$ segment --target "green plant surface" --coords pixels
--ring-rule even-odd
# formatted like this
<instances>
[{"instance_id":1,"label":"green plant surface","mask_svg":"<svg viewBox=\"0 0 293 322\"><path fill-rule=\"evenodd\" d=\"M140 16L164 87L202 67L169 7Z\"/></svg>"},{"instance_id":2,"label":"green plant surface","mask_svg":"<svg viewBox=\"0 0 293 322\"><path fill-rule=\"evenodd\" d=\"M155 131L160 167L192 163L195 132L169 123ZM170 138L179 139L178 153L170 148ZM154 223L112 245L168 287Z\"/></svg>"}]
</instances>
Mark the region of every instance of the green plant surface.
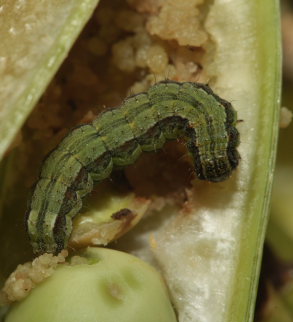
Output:
<instances>
[{"instance_id":1,"label":"green plant surface","mask_svg":"<svg viewBox=\"0 0 293 322\"><path fill-rule=\"evenodd\" d=\"M0 128L0 161L6 150L22 125L58 68L67 55L69 50L93 11L99 0L55 0L49 1L41 0L36 2L17 0L11 0L0 5L1 25L0 60L0 77L1 81L0 92L0 117L1 121Z\"/></svg>"},{"instance_id":2,"label":"green plant surface","mask_svg":"<svg viewBox=\"0 0 293 322\"><path fill-rule=\"evenodd\" d=\"M279 1L270 1L265 3L252 2L252 11L256 15L254 28L256 35L254 46L257 50L256 58L258 63L254 65L255 71L254 79L256 83L255 92L255 101L258 107L257 122L252 142L254 146L249 163L252 164L250 182L247 188L246 198L243 212L240 242L239 260L236 272L229 317L229 321L253 321L254 303L256 296L262 251L268 217L277 145L281 79L281 51L279 23Z\"/></svg>"}]
</instances>

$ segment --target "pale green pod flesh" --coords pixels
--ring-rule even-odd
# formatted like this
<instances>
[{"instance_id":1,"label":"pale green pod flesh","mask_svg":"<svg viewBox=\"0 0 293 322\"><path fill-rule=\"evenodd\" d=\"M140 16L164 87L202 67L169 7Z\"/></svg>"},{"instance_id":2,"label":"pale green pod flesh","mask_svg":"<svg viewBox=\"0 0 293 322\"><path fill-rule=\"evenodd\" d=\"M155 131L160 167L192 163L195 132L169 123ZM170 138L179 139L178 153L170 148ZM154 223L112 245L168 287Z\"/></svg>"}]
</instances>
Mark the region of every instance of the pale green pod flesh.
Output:
<instances>
[{"instance_id":1,"label":"pale green pod flesh","mask_svg":"<svg viewBox=\"0 0 293 322\"><path fill-rule=\"evenodd\" d=\"M0 114L1 119L0 130L1 135L0 148L0 160L24 122L60 65L68 53L75 40L96 7L98 0L53 0L48 3L46 0L41 0L36 3L28 1L12 0L7 3L1 2L1 28L2 32L0 46L0 77L1 81L0 94L1 107Z\"/></svg>"}]
</instances>

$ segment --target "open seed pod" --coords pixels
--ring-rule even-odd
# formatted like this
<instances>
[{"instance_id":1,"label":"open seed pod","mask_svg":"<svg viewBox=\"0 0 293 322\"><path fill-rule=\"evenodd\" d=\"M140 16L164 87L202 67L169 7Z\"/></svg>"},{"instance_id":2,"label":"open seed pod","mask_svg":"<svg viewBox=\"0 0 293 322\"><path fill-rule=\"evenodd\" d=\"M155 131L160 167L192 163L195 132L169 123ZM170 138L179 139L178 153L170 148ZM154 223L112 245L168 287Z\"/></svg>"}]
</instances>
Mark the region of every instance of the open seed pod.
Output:
<instances>
[{"instance_id":1,"label":"open seed pod","mask_svg":"<svg viewBox=\"0 0 293 322\"><path fill-rule=\"evenodd\" d=\"M196 179L186 148L182 142L170 142L159 152L146 154L124 170L126 179L118 174L102 184L85 202L83 211L75 217L73 236L68 246L72 256L77 248L102 244L137 256L153 265L163 277L178 321L252 321L254 305L273 174L278 126L280 83L280 57L278 1L272 0L262 3L251 0L215 1L192 0L178 1L129 0L101 1L95 10L96 1L70 1L46 4L41 1L33 5L17 1L4 5L2 10L7 13L5 23L7 38L3 44L16 54L8 61L9 52L3 51L3 92L5 102L1 119L2 152L11 146L1 164L1 206L0 235L2 247L0 253L2 283L19 263L32 259L32 253L23 223L29 189L37 179L44 156L55 147L73 126L92 121L106 107L118 106L128 95L148 90L153 83L168 79L179 82L198 82L208 84L217 95L232 103L238 114L237 128L240 133L239 151L241 158L238 168L228 180L218 183L208 183ZM35 278L32 292L18 304L12 304L6 321L34 321L34 297L46 303L46 296L56 296L52 290L41 293L49 284L54 287L54 276L59 276L58 284L62 292L58 290L60 310L54 321L72 321L73 306L66 302L72 290L67 284L62 289L62 278L64 271L87 265L87 259L81 265L55 264L56 274L50 272L48 279L39 285ZM111 316L108 321L137 321L137 315L121 316L130 313L128 309ZM176 319L165 299L159 298L158 303L165 303L164 319L157 315L158 321ZM92 16L44 93L44 89L55 72L87 20ZM76 321L94 321L94 315L88 318L82 315L90 310L79 306ZM83 289L82 296L91 297L87 305L94 305L96 295ZM139 316L155 307L146 300ZM113 287L110 293L120 301L120 289ZM131 217L123 217L118 211L122 209L130 209ZM97 214L109 214L102 224L107 226L106 233ZM78 225L86 222L93 236ZM109 198L114 202L105 210L105 203ZM27 117L40 95L39 101L31 115ZM117 264L114 270L116 275L122 267ZM80 272L73 278L83 280ZM166 296L164 286L158 293ZM122 217L128 219L115 226ZM11 142L17 132L18 141ZM13 277L21 281L21 273ZM85 253L81 253L82 258L90 258ZM155 321L151 314L148 321ZM15 21L16 12L20 18Z\"/></svg>"}]
</instances>

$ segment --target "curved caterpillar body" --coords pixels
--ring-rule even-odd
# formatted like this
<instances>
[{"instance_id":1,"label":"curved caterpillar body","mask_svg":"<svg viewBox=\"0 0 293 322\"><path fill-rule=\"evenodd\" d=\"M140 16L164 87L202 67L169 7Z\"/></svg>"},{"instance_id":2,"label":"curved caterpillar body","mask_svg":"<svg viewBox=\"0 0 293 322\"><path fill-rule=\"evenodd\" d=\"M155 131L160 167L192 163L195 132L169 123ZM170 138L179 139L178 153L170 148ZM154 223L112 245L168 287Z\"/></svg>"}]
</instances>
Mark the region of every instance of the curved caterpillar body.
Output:
<instances>
[{"instance_id":1,"label":"curved caterpillar body","mask_svg":"<svg viewBox=\"0 0 293 322\"><path fill-rule=\"evenodd\" d=\"M199 179L215 182L225 180L238 165L239 155L236 149L239 143L239 133L235 127L237 120L237 115L231 104L214 94L208 86L203 84L186 82L163 81L154 85L146 92L135 95L126 99L120 107L105 111L90 124L80 126L72 130L49 156L44 163L28 209L26 225L34 252L38 254L46 252L57 253L66 247L72 228L72 219L80 210L82 206L82 200L93 188L93 184L99 182L108 177L114 168L120 168L134 163L143 151L153 151L162 148L166 140L183 138L186 143L187 148L193 159L196 174Z\"/></svg>"}]
</instances>

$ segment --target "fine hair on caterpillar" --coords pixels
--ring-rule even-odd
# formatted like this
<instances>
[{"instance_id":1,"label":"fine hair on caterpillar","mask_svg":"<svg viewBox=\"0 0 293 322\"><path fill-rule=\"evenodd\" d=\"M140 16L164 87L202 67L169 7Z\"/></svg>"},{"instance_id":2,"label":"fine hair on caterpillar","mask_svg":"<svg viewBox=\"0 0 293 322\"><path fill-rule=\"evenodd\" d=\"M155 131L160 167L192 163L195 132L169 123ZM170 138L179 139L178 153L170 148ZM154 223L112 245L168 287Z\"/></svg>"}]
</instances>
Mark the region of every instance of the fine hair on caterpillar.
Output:
<instances>
[{"instance_id":1,"label":"fine hair on caterpillar","mask_svg":"<svg viewBox=\"0 0 293 322\"><path fill-rule=\"evenodd\" d=\"M166 141L181 138L184 142L193 161L195 173L199 179L214 182L218 182L227 179L238 165L239 159L237 148L239 144L239 134L236 128L237 114L230 103L213 93L209 86L199 83L185 82L181 83L167 80L154 84L148 91L134 95L125 99L119 107L109 109L101 113L92 123L79 126L71 131L49 155L44 162L27 211L26 226L34 252L38 254L47 252L52 253L57 253L66 247L72 228L72 218L82 209L82 199L92 191L94 185L109 177L113 169L119 169L134 163L143 152L157 151L162 148Z\"/></svg>"}]
</instances>

